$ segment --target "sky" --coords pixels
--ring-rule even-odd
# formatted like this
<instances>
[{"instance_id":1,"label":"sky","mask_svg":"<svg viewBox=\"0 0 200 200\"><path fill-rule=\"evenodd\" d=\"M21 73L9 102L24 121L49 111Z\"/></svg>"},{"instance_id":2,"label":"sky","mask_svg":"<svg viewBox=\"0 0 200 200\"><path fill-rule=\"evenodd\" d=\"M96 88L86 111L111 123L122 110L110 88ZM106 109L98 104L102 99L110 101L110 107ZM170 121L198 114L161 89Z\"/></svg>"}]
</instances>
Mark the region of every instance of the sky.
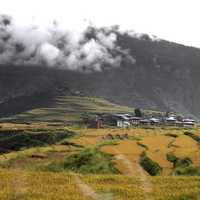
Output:
<instances>
[{"instance_id":1,"label":"sky","mask_svg":"<svg viewBox=\"0 0 200 200\"><path fill-rule=\"evenodd\" d=\"M199 25L200 14L199 10L200 6L200 0L16 0L0 0L0 14L7 14L12 16L20 25L35 24L39 24L42 26L47 26L55 20L62 26L75 30L81 29L89 22L97 26L101 26L120 25L123 30L134 30L138 32L155 35L160 38L191 46L200 47L200 23Z\"/></svg>"}]
</instances>

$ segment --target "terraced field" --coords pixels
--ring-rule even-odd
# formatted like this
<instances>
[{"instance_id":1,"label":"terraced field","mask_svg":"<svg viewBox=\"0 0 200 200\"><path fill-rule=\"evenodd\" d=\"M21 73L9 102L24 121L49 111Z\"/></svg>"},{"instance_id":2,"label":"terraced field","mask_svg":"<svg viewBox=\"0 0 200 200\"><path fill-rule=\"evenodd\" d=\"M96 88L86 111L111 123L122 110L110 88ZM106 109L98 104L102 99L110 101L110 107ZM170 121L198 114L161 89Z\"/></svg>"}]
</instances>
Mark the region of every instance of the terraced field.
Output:
<instances>
[{"instance_id":1,"label":"terraced field","mask_svg":"<svg viewBox=\"0 0 200 200\"><path fill-rule=\"evenodd\" d=\"M123 158L129 161L131 165L135 170L137 168L140 156L144 150L150 158L158 163L163 168L162 175L170 175L173 167L172 163L168 161L166 155L172 151L176 156L181 157L189 157L193 162L194 166L200 166L200 147L198 143L189 137L183 134L187 130L174 128L168 128L164 129L160 128L152 128L146 129L141 128L129 129L101 129L97 130L93 129L86 129L81 130L81 134L79 138L75 139L76 143L88 146L94 145L105 142L111 140L105 140L104 137L109 134L114 136L119 135L128 134L129 138L128 140L122 140L114 139L116 145L108 145L101 147L102 151L109 153L115 156L117 165L120 171L124 174L129 174L130 169L131 168L127 169L127 162ZM134 175L137 175L137 171L132 170ZM198 134L198 130L194 130L196 134ZM170 135L175 135L178 137L173 137Z\"/></svg>"},{"instance_id":2,"label":"terraced field","mask_svg":"<svg viewBox=\"0 0 200 200\"><path fill-rule=\"evenodd\" d=\"M10 120L13 121L23 122L27 121L36 122L63 122L65 123L70 121L76 121L76 122L81 120L81 114L85 113L86 112L91 114L94 113L99 113L106 112L104 113L117 112L133 112L133 109L125 106L121 106L110 102L106 100L101 98L91 97L69 96L60 96L55 99L54 103L46 107L44 107L33 109L11 117L7 118L6 121Z\"/></svg>"},{"instance_id":3,"label":"terraced field","mask_svg":"<svg viewBox=\"0 0 200 200\"><path fill-rule=\"evenodd\" d=\"M200 151L198 142L183 133L187 131L200 136L198 129L192 129L188 130L174 127L153 127L122 129L112 129L108 128L102 129L92 129L60 126L55 128L50 126L46 123L41 124L37 123L33 124L14 124L4 123L0 125L2 130L24 130L28 134L35 130L35 133L46 131L70 130L76 133L74 136L53 144L22 149L6 153L0 154L0 199L5 200L11 200L15 199L26 200L34 200L38 199L45 200L49 199L56 200L77 200L81 199L86 200L90 200L94 199L101 200L183 200L200 200L200 176L176 176L172 175L174 165L167 158L167 153L172 153L179 158L188 157L192 160L194 167L200 167ZM82 152L86 149L98 148L100 151L113 156L112 162L119 172L119 174L109 173L103 174L79 173L69 169L64 169L60 164L65 162L69 156ZM142 167L140 161L143 152L151 159L160 165L162 171L159 176L152 176Z\"/></svg>"}]
</instances>

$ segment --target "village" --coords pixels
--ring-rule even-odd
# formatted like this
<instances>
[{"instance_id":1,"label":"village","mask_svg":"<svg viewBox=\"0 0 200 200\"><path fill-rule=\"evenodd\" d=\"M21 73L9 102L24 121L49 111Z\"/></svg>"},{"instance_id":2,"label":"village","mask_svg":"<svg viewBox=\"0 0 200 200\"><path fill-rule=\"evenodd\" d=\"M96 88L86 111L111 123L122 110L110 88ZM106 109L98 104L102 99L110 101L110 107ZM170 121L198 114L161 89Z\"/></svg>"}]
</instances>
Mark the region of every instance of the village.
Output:
<instances>
[{"instance_id":1,"label":"village","mask_svg":"<svg viewBox=\"0 0 200 200\"><path fill-rule=\"evenodd\" d=\"M121 128L125 128L143 126L172 126L190 128L195 127L197 123L193 118L180 116L173 113L168 113L161 115L155 116L151 115L147 116L143 115L138 109L135 113L118 113L106 114L108 113L102 114L97 114L94 119L93 119L89 125L90 128L101 128L109 126Z\"/></svg>"}]
</instances>

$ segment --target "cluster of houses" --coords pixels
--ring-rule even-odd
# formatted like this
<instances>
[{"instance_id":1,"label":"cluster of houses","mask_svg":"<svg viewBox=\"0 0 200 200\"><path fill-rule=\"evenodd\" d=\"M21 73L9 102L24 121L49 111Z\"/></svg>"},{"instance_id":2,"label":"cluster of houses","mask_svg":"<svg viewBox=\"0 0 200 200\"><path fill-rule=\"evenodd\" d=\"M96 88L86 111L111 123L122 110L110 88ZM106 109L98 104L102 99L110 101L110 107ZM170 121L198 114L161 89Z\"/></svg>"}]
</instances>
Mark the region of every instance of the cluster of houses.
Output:
<instances>
[{"instance_id":1,"label":"cluster of houses","mask_svg":"<svg viewBox=\"0 0 200 200\"><path fill-rule=\"evenodd\" d=\"M99 128L107 126L113 126L121 128L126 128L134 126L145 126L150 125L159 126L163 125L168 126L189 127L193 127L196 123L194 119L190 118L178 117L176 115L172 114L168 116L160 116L156 117L150 116L142 117L138 117L133 114L124 113L122 114L101 114L97 115L91 124L90 127L97 128Z\"/></svg>"}]
</instances>

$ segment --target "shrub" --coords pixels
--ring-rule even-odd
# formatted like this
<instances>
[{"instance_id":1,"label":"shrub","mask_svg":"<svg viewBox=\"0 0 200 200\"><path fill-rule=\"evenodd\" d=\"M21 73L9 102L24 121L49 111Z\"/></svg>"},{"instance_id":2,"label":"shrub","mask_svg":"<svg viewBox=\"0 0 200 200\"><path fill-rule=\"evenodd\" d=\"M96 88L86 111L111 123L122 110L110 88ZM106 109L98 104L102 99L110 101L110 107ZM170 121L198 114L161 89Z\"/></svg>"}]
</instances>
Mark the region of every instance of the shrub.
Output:
<instances>
[{"instance_id":1,"label":"shrub","mask_svg":"<svg viewBox=\"0 0 200 200\"><path fill-rule=\"evenodd\" d=\"M167 156L167 160L173 163L175 163L176 162L178 158L173 154L171 153L169 153L165 156Z\"/></svg>"},{"instance_id":2,"label":"shrub","mask_svg":"<svg viewBox=\"0 0 200 200\"><path fill-rule=\"evenodd\" d=\"M174 165L175 169L177 167L179 167L183 168L188 167L192 164L192 160L190 158L186 157L184 158L180 159L182 158L177 159L177 160Z\"/></svg>"},{"instance_id":3,"label":"shrub","mask_svg":"<svg viewBox=\"0 0 200 200\"><path fill-rule=\"evenodd\" d=\"M176 167L182 168L190 166L192 164L192 160L188 157L180 158L176 157L173 153L168 153L167 156L167 160L173 163L174 168L178 168Z\"/></svg>"},{"instance_id":4,"label":"shrub","mask_svg":"<svg viewBox=\"0 0 200 200\"><path fill-rule=\"evenodd\" d=\"M49 144L54 144L64 139L65 138L70 137L74 133L65 131L66 132L51 132L33 133L21 133L14 135L9 136L4 138L0 138L0 151L5 153L13 150L19 150L23 148L27 148L39 146L43 146Z\"/></svg>"},{"instance_id":5,"label":"shrub","mask_svg":"<svg viewBox=\"0 0 200 200\"><path fill-rule=\"evenodd\" d=\"M172 138L177 138L179 136L177 134L171 133L166 133L165 136L174 137Z\"/></svg>"},{"instance_id":6,"label":"shrub","mask_svg":"<svg viewBox=\"0 0 200 200\"><path fill-rule=\"evenodd\" d=\"M140 142L137 142L137 146L138 145L142 147L146 149L144 150L148 150L148 146Z\"/></svg>"},{"instance_id":7,"label":"shrub","mask_svg":"<svg viewBox=\"0 0 200 200\"><path fill-rule=\"evenodd\" d=\"M104 174L115 173L119 173L119 171L117 170L112 162L112 157L111 155L100 151L96 148L88 148L76 154L71 155L66 158L64 162L64 169L66 169L81 173L87 173Z\"/></svg>"},{"instance_id":8,"label":"shrub","mask_svg":"<svg viewBox=\"0 0 200 200\"><path fill-rule=\"evenodd\" d=\"M179 167L174 170L174 175L180 175L195 176L200 176L200 168L198 168L191 166L187 166L189 167L186 167L182 168L184 167Z\"/></svg>"},{"instance_id":9,"label":"shrub","mask_svg":"<svg viewBox=\"0 0 200 200\"><path fill-rule=\"evenodd\" d=\"M140 164L149 174L153 176L160 175L162 171L162 167L156 162L154 161L150 158L144 153L143 153L140 158Z\"/></svg>"},{"instance_id":10,"label":"shrub","mask_svg":"<svg viewBox=\"0 0 200 200\"><path fill-rule=\"evenodd\" d=\"M185 132L184 134L190 137L199 143L200 143L200 136L196 135L191 132Z\"/></svg>"},{"instance_id":11,"label":"shrub","mask_svg":"<svg viewBox=\"0 0 200 200\"><path fill-rule=\"evenodd\" d=\"M198 176L200 175L200 168L193 167L192 165L192 161L191 159L187 157L183 158L179 158L177 157L172 153L168 153L167 156L167 160L173 163L174 171L173 169L173 174L176 175Z\"/></svg>"}]
</instances>

